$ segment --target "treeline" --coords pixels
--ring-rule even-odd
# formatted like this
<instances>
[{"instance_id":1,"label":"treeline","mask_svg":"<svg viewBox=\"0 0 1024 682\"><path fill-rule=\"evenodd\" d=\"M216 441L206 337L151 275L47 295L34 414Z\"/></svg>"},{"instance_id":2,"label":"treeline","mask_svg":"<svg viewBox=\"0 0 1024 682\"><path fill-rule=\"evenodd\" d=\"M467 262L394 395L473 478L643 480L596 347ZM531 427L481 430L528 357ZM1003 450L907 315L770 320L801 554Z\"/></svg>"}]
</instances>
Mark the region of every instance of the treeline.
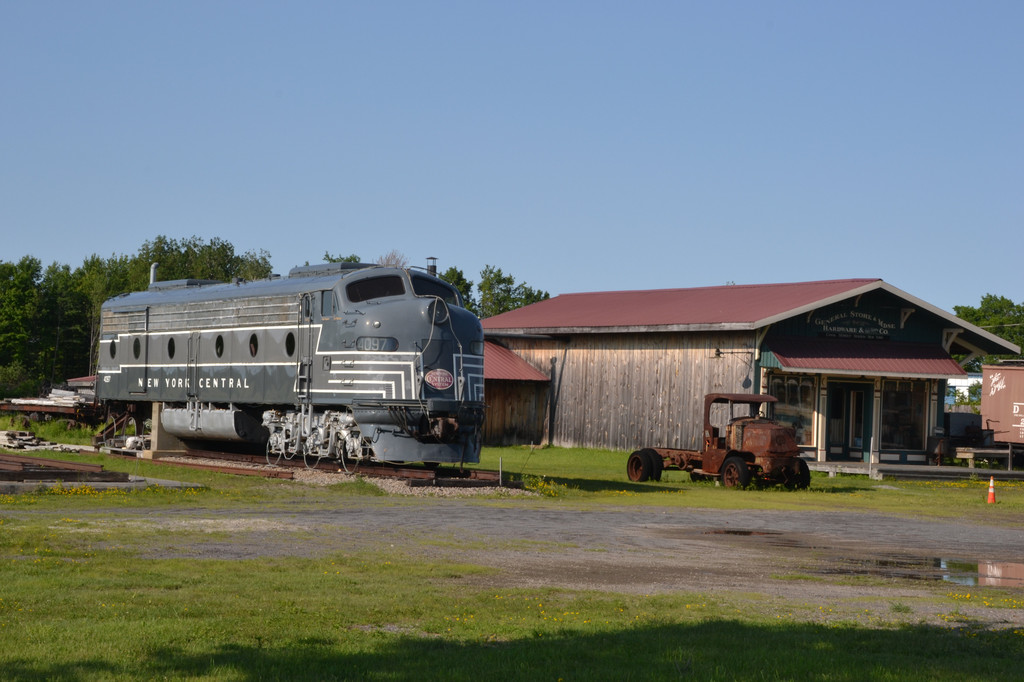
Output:
<instances>
[{"instance_id":1,"label":"treeline","mask_svg":"<svg viewBox=\"0 0 1024 682\"><path fill-rule=\"evenodd\" d=\"M177 240L161 236L144 243L134 256L118 255L104 258L94 254L76 268L56 262L45 268L37 257L25 256L17 262L0 262L0 397L37 395L50 385L93 373L99 336L99 320L101 304L112 296L148 288L151 263L159 263L160 280L196 278L229 281L233 278L260 279L271 274L270 253L263 251L237 254L232 244L214 237L207 243L199 237Z\"/></svg>"},{"instance_id":2,"label":"treeline","mask_svg":"<svg viewBox=\"0 0 1024 682\"><path fill-rule=\"evenodd\" d=\"M77 269L57 262L44 268L39 259L28 255L15 262L0 261L0 398L35 396L72 378L94 374L98 347L100 312L103 302L119 294L144 290L149 286L151 263L158 263L158 280L197 279L222 281L263 279L271 275L270 253L264 250L236 253L234 245L215 237L208 242L196 236L180 240L159 236L142 244L136 255L90 256ZM481 317L487 317L550 297L548 293L515 281L514 277L488 264L476 285L453 266L440 275L459 289L468 307ZM408 260L394 250L374 261L380 264L407 267ZM323 261L361 261L356 254L340 257L324 253Z\"/></svg>"},{"instance_id":3,"label":"treeline","mask_svg":"<svg viewBox=\"0 0 1024 682\"><path fill-rule=\"evenodd\" d=\"M977 307L969 306L954 306L954 314L961 319L985 330L1024 349L1024 303L1017 303L1006 297L986 293ZM965 364L965 368L970 372L981 372L981 364L989 364L1008 359L1024 360L1024 354L1007 357L983 356L975 358Z\"/></svg>"}]
</instances>

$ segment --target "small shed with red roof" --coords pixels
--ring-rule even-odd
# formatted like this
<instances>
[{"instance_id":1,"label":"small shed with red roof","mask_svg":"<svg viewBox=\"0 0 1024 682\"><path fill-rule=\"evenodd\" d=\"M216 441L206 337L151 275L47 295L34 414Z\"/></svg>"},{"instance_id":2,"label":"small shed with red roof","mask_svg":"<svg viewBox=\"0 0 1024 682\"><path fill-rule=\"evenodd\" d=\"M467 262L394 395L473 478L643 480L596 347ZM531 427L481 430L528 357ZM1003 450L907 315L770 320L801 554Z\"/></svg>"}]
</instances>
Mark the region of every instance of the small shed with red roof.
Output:
<instances>
[{"instance_id":1,"label":"small shed with red roof","mask_svg":"<svg viewBox=\"0 0 1024 682\"><path fill-rule=\"evenodd\" d=\"M775 417L792 425L807 458L823 461L925 462L942 432L946 380L966 374L961 364L980 355L1018 354L1018 347L877 279L849 279L798 283L566 294L483 320L486 339L511 352L548 379L546 441L558 445L630 450L645 446L697 448L701 433L700 404L709 392L767 392L778 398ZM504 409L488 385L489 411Z\"/></svg>"},{"instance_id":2,"label":"small shed with red roof","mask_svg":"<svg viewBox=\"0 0 1024 682\"><path fill-rule=\"evenodd\" d=\"M542 444L544 437L544 429L549 390L549 378L510 350L496 343L487 341L484 346L484 376L486 384L485 394L488 406L483 432L483 443L494 446L521 444Z\"/></svg>"}]
</instances>

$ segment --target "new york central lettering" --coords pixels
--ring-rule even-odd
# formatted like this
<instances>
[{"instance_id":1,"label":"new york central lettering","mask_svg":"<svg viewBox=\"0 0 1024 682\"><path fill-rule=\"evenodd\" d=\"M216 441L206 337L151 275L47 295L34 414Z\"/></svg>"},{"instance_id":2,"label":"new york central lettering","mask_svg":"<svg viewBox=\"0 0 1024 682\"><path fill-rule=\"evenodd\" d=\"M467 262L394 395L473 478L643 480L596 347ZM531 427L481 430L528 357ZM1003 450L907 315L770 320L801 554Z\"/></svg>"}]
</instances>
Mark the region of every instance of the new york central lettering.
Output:
<instances>
[{"instance_id":1,"label":"new york central lettering","mask_svg":"<svg viewBox=\"0 0 1024 682\"><path fill-rule=\"evenodd\" d=\"M207 376L197 378L196 384L197 388L214 389L237 389L246 390L250 389L247 376ZM175 389L191 389L191 383L188 377L149 377L145 378L139 377L136 382L139 388L152 389L156 388Z\"/></svg>"}]
</instances>

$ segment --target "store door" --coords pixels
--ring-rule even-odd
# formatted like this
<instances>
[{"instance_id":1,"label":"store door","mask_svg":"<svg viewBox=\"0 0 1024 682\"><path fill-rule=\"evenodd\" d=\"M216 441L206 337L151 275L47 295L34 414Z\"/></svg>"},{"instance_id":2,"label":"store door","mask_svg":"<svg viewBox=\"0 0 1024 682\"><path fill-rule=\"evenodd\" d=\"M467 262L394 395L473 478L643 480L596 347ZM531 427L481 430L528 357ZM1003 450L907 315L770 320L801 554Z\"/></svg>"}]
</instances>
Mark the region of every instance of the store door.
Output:
<instances>
[{"instance_id":1,"label":"store door","mask_svg":"<svg viewBox=\"0 0 1024 682\"><path fill-rule=\"evenodd\" d=\"M870 457L873 405L873 388L871 384L851 382L830 382L828 389L828 420L827 424L828 460L868 461Z\"/></svg>"}]
</instances>

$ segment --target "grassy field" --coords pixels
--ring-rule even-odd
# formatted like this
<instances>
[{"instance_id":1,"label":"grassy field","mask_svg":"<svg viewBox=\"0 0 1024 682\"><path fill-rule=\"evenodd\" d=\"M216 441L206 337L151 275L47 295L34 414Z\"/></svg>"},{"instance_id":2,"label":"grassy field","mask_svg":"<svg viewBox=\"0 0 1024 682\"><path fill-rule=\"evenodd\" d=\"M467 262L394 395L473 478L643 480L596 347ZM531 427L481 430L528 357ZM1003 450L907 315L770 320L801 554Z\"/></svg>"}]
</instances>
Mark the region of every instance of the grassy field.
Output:
<instances>
[{"instance_id":1,"label":"grassy field","mask_svg":"<svg viewBox=\"0 0 1024 682\"><path fill-rule=\"evenodd\" d=\"M568 504L592 505L615 504L720 508L872 511L903 515L958 519L997 525L1018 526L1024 513L1024 482L999 482L996 506L987 504L988 478L981 469L975 478L949 481L873 481L864 476L842 475L831 478L823 474L814 474L811 487L805 491L791 491L780 486L761 489L733 490L721 488L713 482L692 483L685 472L665 471L660 482L631 483L625 475L626 453L573 449L488 448L484 450L479 467L502 470L526 480L534 490Z\"/></svg>"},{"instance_id":2,"label":"grassy field","mask_svg":"<svg viewBox=\"0 0 1024 682\"><path fill-rule=\"evenodd\" d=\"M203 487L122 492L73 487L22 495L0 495L0 680L196 679L505 680L985 680L1017 678L1024 647L1024 630L976 628L957 605L981 600L992 609L1024 609L1024 595L1003 590L952 588L934 593L944 621L957 627L906 621L902 602L881 600L870 617L823 618L811 604L770 602L762 595L677 593L640 596L564 589L503 589L489 567L434 559L417 543L393 549L358 548L321 557L279 556L239 559L187 559L155 551L171 542L182 547L210 534L192 527L159 532L142 520L183 509L224 516L236 508L282 510L284 516L301 517L303 510L361 505L437 505L444 500L386 497L365 481L320 488L273 480L229 476L142 461L46 453L146 476L191 481ZM963 519L998 525L1019 524L1024 506L1024 486L1001 483L998 505L986 505L987 479L943 484L876 482L863 478L814 476L810 490L726 490L669 472L660 483L632 484L624 477L625 453L571 450L485 449L483 466L521 476L537 495L527 498L490 497L471 500L470 504L537 507L665 509L671 507L833 509Z\"/></svg>"}]
</instances>

